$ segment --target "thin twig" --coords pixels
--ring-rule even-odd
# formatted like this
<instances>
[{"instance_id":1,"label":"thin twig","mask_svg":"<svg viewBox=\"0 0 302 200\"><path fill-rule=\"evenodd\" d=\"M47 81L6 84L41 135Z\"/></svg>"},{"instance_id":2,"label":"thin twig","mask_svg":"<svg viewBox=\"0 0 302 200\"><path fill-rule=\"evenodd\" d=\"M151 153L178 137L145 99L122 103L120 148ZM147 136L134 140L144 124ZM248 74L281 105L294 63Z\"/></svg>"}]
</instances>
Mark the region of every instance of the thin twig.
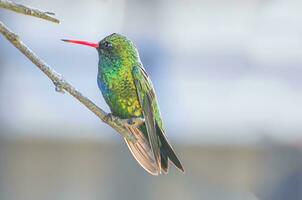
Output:
<instances>
[{"instance_id":1,"label":"thin twig","mask_svg":"<svg viewBox=\"0 0 302 200\"><path fill-rule=\"evenodd\" d=\"M6 0L0 0L0 8L3 8L11 10L15 12L24 14L47 20L52 22L59 23L60 21L52 16L49 15L54 15L54 13L50 12L41 11L41 10L33 8L19 4Z\"/></svg>"},{"instance_id":2,"label":"thin twig","mask_svg":"<svg viewBox=\"0 0 302 200\"><path fill-rule=\"evenodd\" d=\"M33 63L50 79L51 79L55 86L57 91L62 92L66 91L75 98L101 119L101 120L109 125L123 136L132 141L135 142L136 138L131 134L127 131L126 126L131 124L138 125L142 124L144 120L140 118L126 119L121 119L115 116L113 117L107 117L111 115L109 115L90 100L82 94L74 87L69 83L58 73L48 65L42 60L31 50L20 40L19 36L11 31L0 21L0 33L8 40L18 49Z\"/></svg>"}]
</instances>

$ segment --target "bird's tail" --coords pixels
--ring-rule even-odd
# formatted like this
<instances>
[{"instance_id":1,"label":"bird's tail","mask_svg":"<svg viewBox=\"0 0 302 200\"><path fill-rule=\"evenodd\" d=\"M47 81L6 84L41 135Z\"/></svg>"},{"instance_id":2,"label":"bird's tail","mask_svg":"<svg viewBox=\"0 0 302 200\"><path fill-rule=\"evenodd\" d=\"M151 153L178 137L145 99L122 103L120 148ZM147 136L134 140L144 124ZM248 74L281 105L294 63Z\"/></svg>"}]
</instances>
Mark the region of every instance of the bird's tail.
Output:
<instances>
[{"instance_id":1,"label":"bird's tail","mask_svg":"<svg viewBox=\"0 0 302 200\"><path fill-rule=\"evenodd\" d=\"M139 164L148 172L153 175L157 175L163 172L166 173L168 172L169 164L169 159L180 171L185 172L182 166L173 149L167 140L165 135L163 131L158 127L157 128L158 141L160 145L160 167L155 161L151 146L147 136L142 130L145 130L145 127L141 129L134 127L129 127L128 129L138 140L135 142L130 141L125 138L125 140L132 154Z\"/></svg>"},{"instance_id":2,"label":"bird's tail","mask_svg":"<svg viewBox=\"0 0 302 200\"><path fill-rule=\"evenodd\" d=\"M172 147L168 141L166 136L165 135L164 131L157 126L157 134L159 138L160 142L161 158L161 167L163 172L167 173L169 168L169 164L168 160L170 160L180 171L184 172L184 169L180 161L174 151Z\"/></svg>"},{"instance_id":3,"label":"bird's tail","mask_svg":"<svg viewBox=\"0 0 302 200\"><path fill-rule=\"evenodd\" d=\"M152 175L158 175L160 171L157 166L156 162L154 158L152 150L147 138L146 138L144 134L139 128L135 127L129 127L128 130L136 137L137 141L133 142L124 138L129 149L134 157L141 166Z\"/></svg>"}]
</instances>

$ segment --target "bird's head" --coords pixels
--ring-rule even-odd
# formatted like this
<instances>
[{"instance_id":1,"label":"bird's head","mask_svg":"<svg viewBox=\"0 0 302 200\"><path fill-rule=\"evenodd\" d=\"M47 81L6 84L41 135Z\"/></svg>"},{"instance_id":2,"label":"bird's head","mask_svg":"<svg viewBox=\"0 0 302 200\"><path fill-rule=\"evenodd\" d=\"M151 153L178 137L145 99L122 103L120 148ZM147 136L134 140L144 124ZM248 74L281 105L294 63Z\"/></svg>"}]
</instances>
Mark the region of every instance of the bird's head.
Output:
<instances>
[{"instance_id":1,"label":"bird's head","mask_svg":"<svg viewBox=\"0 0 302 200\"><path fill-rule=\"evenodd\" d=\"M116 59L139 59L139 55L137 49L133 43L128 39L124 36L116 33L114 33L102 39L99 43L94 43L85 41L77 40L69 40L64 39L61 41L72 43L84 45L89 46L95 48L98 52L100 58L111 59L109 60Z\"/></svg>"}]
</instances>

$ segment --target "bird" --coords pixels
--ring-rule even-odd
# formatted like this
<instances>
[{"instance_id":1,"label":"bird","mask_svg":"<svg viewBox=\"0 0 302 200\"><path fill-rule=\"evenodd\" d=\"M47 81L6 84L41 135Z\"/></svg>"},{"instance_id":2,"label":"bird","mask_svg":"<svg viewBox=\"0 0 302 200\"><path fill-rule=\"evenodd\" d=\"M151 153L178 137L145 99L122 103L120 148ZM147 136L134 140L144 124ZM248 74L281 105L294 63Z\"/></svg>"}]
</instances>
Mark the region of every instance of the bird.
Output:
<instances>
[{"instance_id":1,"label":"bird","mask_svg":"<svg viewBox=\"0 0 302 200\"><path fill-rule=\"evenodd\" d=\"M167 138L164 127L157 99L153 85L141 61L138 50L134 43L125 36L117 33L112 33L97 43L90 42L79 40L62 39L62 41L71 43L84 45L95 48L97 50L99 58L98 66L97 83L102 94L111 111L111 115L122 119L137 118L139 117L145 119L141 125L128 128L128 131L136 137L136 142L126 138L124 139L133 156L140 165L148 172L152 175L167 174L169 170L169 162L172 162L176 168L183 172L185 171L181 163Z\"/></svg>"}]
</instances>

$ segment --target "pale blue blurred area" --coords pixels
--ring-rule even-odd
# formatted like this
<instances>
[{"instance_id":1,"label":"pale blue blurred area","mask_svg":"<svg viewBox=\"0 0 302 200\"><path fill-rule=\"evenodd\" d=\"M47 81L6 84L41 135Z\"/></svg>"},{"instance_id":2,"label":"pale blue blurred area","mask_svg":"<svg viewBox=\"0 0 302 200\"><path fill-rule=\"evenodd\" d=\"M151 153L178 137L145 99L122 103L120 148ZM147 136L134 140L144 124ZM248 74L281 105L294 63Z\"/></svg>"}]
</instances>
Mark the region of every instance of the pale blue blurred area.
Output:
<instances>
[{"instance_id":1,"label":"pale blue blurred area","mask_svg":"<svg viewBox=\"0 0 302 200\"><path fill-rule=\"evenodd\" d=\"M1 12L1 18L38 54L81 91L96 102L102 107L107 108L96 85L97 55L93 49L62 43L60 38L71 38L98 41L108 34L115 32L125 34L136 43L145 66L150 74L156 88L163 116L169 135L183 142L254 143L267 136L277 140L293 141L300 139L302 111L302 85L301 78L302 50L301 1L193 1L111 1L66 1L62 2L50 1L20 1L55 12L62 23L58 25L5 11ZM31 129L41 129L49 127L65 127L77 130L88 130L85 134L80 133L45 135L45 137L112 137L112 131L103 124L83 107L66 95L56 94L50 82L7 42L1 38L1 49L6 50L3 56L2 105L6 128L22 130L20 136L35 134Z\"/></svg>"},{"instance_id":2,"label":"pale blue blurred area","mask_svg":"<svg viewBox=\"0 0 302 200\"><path fill-rule=\"evenodd\" d=\"M147 199L272 200L302 200L301 124L302 111L302 0L176 0L153 0L89 0L61 1L17 0L21 3L55 13L62 23L56 24L0 9L0 20L20 36L23 41L44 60L84 94L108 112L109 110L102 97L96 82L97 64L98 60L96 50L86 47L64 43L59 39L78 39L96 42L115 31L130 38L137 46L143 63L155 86L168 137L182 160L187 173L183 176L173 168L168 176L152 177L147 174L135 163L119 135L68 94L57 93L52 83L30 62L0 35L0 200L62 199L66 200L127 199Z\"/></svg>"}]
</instances>

